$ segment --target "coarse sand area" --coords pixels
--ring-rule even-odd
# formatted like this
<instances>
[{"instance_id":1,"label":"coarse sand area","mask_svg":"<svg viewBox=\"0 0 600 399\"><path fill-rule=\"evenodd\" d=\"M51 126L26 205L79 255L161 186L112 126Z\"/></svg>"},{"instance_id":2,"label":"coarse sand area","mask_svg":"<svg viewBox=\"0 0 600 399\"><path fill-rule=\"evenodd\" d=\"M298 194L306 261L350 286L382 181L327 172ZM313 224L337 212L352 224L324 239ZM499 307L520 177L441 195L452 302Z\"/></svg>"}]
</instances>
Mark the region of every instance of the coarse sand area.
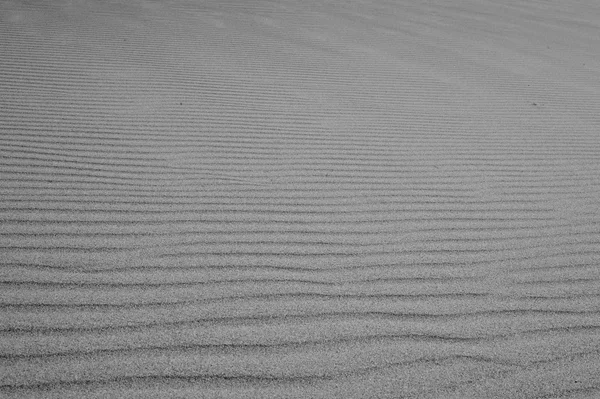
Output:
<instances>
[{"instance_id":1,"label":"coarse sand area","mask_svg":"<svg viewBox=\"0 0 600 399\"><path fill-rule=\"evenodd\" d=\"M593 0L0 0L0 398L323 398L547 398L600 398L600 2Z\"/></svg>"}]
</instances>

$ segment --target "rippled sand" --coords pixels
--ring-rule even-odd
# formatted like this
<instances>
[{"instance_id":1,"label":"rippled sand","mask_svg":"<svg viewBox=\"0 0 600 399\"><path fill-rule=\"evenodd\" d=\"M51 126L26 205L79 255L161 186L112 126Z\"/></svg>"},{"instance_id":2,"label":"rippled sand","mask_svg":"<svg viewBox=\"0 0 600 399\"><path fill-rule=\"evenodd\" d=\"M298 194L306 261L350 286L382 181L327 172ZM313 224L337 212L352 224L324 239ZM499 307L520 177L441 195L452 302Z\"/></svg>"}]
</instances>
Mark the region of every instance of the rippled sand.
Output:
<instances>
[{"instance_id":1,"label":"rippled sand","mask_svg":"<svg viewBox=\"0 0 600 399\"><path fill-rule=\"evenodd\" d=\"M0 0L0 397L57 398L600 398L600 12L597 1L438 0L308 1L14 1Z\"/></svg>"}]
</instances>

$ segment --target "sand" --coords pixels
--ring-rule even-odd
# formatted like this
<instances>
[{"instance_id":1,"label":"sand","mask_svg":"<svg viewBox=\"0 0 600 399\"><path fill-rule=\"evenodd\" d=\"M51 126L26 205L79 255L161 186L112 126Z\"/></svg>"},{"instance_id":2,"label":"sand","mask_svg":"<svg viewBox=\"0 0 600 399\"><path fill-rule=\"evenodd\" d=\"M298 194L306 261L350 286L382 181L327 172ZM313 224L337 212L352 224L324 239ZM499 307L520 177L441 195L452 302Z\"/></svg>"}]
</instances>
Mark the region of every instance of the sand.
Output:
<instances>
[{"instance_id":1,"label":"sand","mask_svg":"<svg viewBox=\"0 0 600 399\"><path fill-rule=\"evenodd\" d=\"M596 1L471 0L225 1L25 1L1 0L0 17L0 397L36 398L600 398L600 7Z\"/></svg>"}]
</instances>

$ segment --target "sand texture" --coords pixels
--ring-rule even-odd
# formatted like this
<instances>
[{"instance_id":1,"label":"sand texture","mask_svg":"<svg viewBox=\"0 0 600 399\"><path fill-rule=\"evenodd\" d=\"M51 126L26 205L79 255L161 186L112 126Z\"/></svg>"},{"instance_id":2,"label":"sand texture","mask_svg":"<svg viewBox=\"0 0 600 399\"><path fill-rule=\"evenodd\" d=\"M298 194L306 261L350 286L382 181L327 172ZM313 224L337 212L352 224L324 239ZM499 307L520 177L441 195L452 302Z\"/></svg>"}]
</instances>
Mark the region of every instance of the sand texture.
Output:
<instances>
[{"instance_id":1,"label":"sand texture","mask_svg":"<svg viewBox=\"0 0 600 399\"><path fill-rule=\"evenodd\" d=\"M594 0L251 0L0 0L0 398L600 398L600 3Z\"/></svg>"}]
</instances>

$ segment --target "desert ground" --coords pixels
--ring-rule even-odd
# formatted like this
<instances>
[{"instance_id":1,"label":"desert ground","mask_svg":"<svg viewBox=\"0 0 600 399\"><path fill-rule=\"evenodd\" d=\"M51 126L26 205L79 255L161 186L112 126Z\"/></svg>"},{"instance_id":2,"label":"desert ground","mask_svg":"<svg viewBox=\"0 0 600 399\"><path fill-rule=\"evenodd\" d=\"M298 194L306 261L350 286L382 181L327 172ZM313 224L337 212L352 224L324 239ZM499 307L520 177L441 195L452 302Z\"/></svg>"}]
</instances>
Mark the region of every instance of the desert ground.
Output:
<instances>
[{"instance_id":1,"label":"desert ground","mask_svg":"<svg viewBox=\"0 0 600 399\"><path fill-rule=\"evenodd\" d=\"M0 0L0 398L600 398L600 3L594 0L105 0Z\"/></svg>"}]
</instances>

